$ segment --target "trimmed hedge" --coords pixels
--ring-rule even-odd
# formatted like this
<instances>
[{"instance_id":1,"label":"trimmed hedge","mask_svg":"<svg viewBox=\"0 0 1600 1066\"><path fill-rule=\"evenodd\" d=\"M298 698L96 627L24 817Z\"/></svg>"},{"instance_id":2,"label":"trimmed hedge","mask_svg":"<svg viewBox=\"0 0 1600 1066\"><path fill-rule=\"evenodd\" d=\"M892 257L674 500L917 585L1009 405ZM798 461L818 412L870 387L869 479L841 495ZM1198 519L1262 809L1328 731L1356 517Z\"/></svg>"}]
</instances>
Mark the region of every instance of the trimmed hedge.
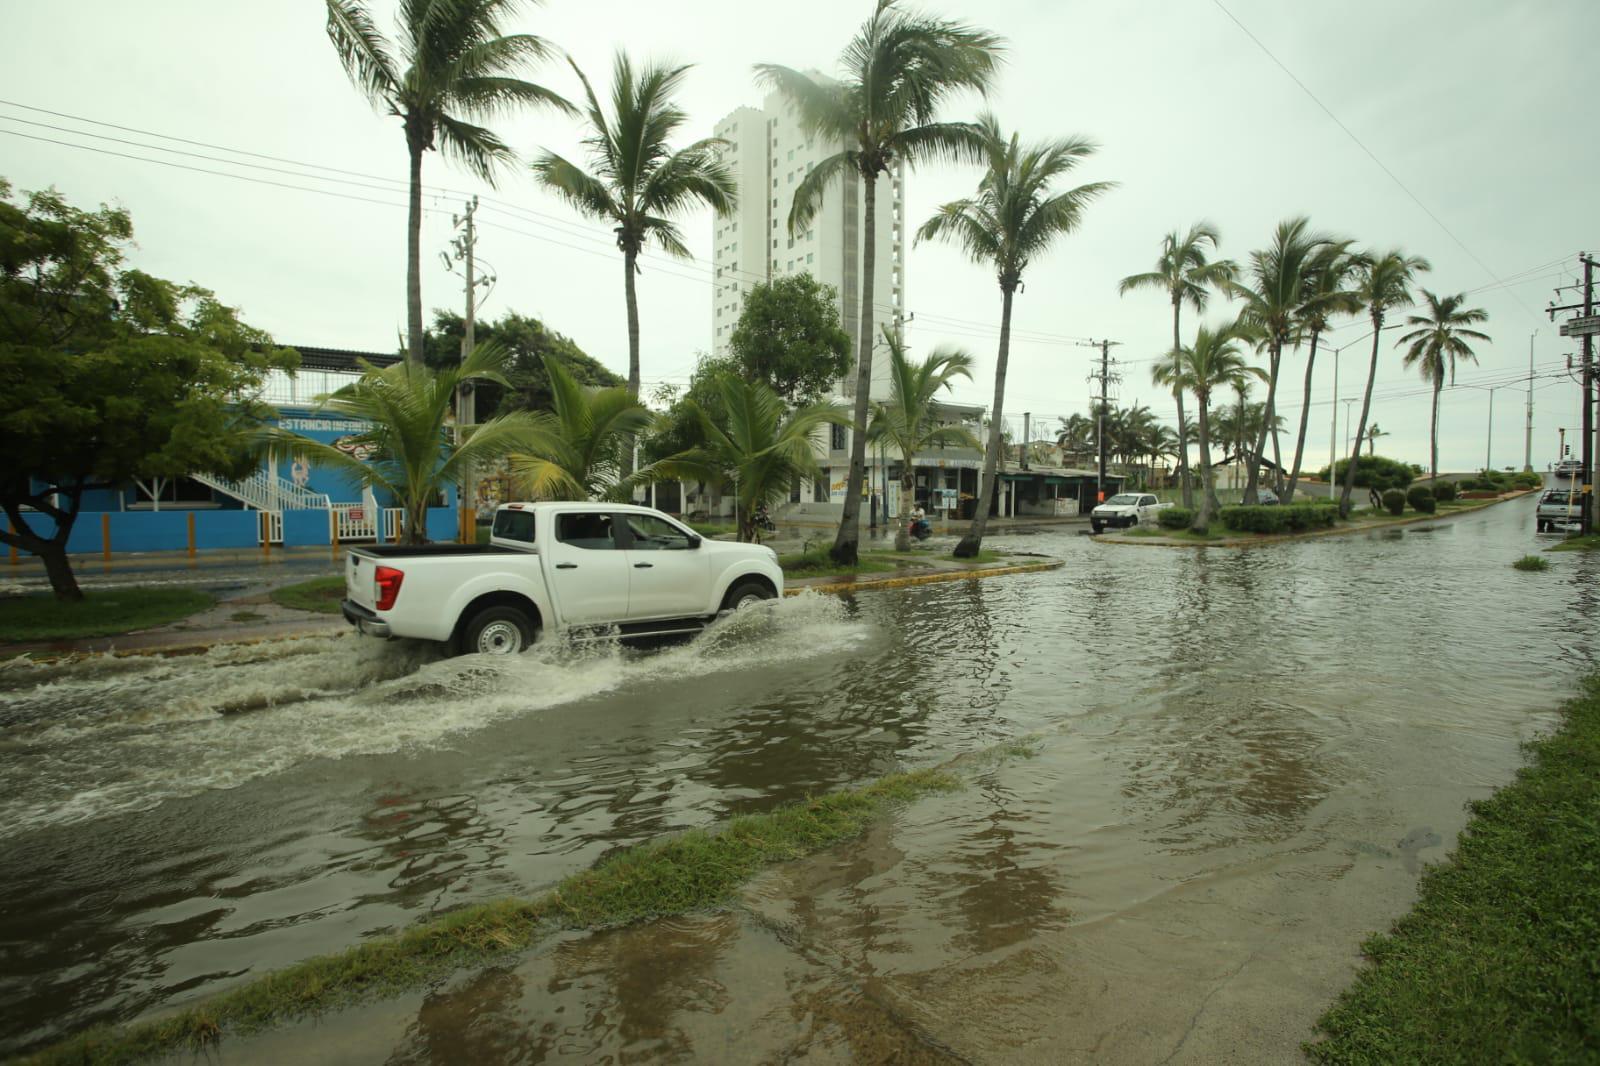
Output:
<instances>
[{"instance_id":1,"label":"trimmed hedge","mask_svg":"<svg viewBox=\"0 0 1600 1066\"><path fill-rule=\"evenodd\" d=\"M1407 494L1397 489L1389 489L1382 494L1382 503L1385 509L1393 516L1400 516L1403 512L1406 504Z\"/></svg>"},{"instance_id":2,"label":"trimmed hedge","mask_svg":"<svg viewBox=\"0 0 1600 1066\"><path fill-rule=\"evenodd\" d=\"M1176 530L1186 529L1191 525L1195 513L1189 509L1175 506L1158 512L1158 523L1162 528Z\"/></svg>"},{"instance_id":3,"label":"trimmed hedge","mask_svg":"<svg viewBox=\"0 0 1600 1066\"><path fill-rule=\"evenodd\" d=\"M1436 511L1437 503L1433 492L1426 486L1419 485L1411 488L1406 495L1406 499L1412 509L1424 514L1431 514Z\"/></svg>"},{"instance_id":4,"label":"trimmed hedge","mask_svg":"<svg viewBox=\"0 0 1600 1066\"><path fill-rule=\"evenodd\" d=\"M1285 505L1224 507L1220 516L1223 523L1229 530L1267 534L1290 533L1333 526L1337 518L1338 509L1314 504L1291 504Z\"/></svg>"},{"instance_id":5,"label":"trimmed hedge","mask_svg":"<svg viewBox=\"0 0 1600 1066\"><path fill-rule=\"evenodd\" d=\"M1414 479L1418 470L1411 465L1384 457L1363 455L1357 461L1354 486L1361 488L1375 488L1381 491L1392 488L1406 489ZM1349 459L1340 459L1334 468L1334 475L1337 483L1342 483L1349 463ZM1318 473L1322 481L1327 479L1327 467Z\"/></svg>"},{"instance_id":6,"label":"trimmed hedge","mask_svg":"<svg viewBox=\"0 0 1600 1066\"><path fill-rule=\"evenodd\" d=\"M1439 482L1433 486L1433 493L1437 501L1442 502L1447 502L1455 500L1457 495L1456 486L1450 482Z\"/></svg>"}]
</instances>

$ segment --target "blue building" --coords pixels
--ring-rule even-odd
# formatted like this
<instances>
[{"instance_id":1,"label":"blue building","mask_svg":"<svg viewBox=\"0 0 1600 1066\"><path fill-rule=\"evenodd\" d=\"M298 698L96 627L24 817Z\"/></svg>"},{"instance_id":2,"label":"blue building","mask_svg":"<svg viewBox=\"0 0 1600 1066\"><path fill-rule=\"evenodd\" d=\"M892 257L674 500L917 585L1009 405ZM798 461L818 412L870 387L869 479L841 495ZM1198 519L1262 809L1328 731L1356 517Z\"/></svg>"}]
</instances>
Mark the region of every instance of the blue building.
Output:
<instances>
[{"instance_id":1,"label":"blue building","mask_svg":"<svg viewBox=\"0 0 1600 1066\"><path fill-rule=\"evenodd\" d=\"M115 488L86 490L67 546L70 554L321 545L392 540L399 536L402 517L396 501L358 485L347 474L285 455L264 463L253 475L238 481L205 475L139 480ZM357 379L362 372L358 359L382 367L399 360L398 355L298 346L302 368L296 376L274 373L266 383L266 399L278 409L277 426L363 457L357 440L367 423L317 412L314 399ZM433 540L454 540L457 534L456 494L453 488L442 494L428 516L428 537ZM26 517L30 526L47 536L52 522L45 516L31 513Z\"/></svg>"}]
</instances>

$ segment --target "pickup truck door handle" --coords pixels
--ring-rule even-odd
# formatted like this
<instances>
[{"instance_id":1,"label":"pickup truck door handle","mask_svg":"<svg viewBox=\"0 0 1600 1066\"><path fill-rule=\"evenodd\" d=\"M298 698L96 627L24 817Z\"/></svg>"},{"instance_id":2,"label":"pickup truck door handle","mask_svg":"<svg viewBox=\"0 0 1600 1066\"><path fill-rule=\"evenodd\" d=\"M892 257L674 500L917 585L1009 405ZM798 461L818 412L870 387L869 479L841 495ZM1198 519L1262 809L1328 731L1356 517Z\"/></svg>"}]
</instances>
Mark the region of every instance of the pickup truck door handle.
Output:
<instances>
[{"instance_id":1,"label":"pickup truck door handle","mask_svg":"<svg viewBox=\"0 0 1600 1066\"><path fill-rule=\"evenodd\" d=\"M571 563L560 563L556 564L556 569L576 569L578 564Z\"/></svg>"},{"instance_id":2,"label":"pickup truck door handle","mask_svg":"<svg viewBox=\"0 0 1600 1066\"><path fill-rule=\"evenodd\" d=\"M634 568L638 569L649 568L653 568L653 564L644 562L634 564Z\"/></svg>"}]
</instances>

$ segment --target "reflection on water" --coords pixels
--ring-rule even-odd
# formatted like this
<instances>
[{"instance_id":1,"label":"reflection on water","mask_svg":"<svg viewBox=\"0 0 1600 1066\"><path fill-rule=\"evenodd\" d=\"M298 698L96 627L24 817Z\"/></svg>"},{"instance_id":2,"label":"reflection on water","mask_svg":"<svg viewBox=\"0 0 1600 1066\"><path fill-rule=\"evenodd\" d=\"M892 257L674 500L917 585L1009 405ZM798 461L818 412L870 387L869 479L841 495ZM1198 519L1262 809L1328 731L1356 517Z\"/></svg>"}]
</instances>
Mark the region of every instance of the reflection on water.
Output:
<instances>
[{"instance_id":1,"label":"reflection on water","mask_svg":"<svg viewBox=\"0 0 1600 1066\"><path fill-rule=\"evenodd\" d=\"M1066 533L1013 538L1013 545L1066 558L1062 570L832 600L808 596L734 618L692 644L634 653L545 646L515 662L441 661L420 649L341 637L170 660L103 660L73 668L0 666L0 944L4 945L2 1053L99 1021L130 1019L471 900L535 892L621 846L1031 733L1044 737L1038 755L983 775L962 795L919 806L850 847L782 874L755 915L712 915L576 939L428 994L391 1048L395 1062L531 1061L563 1055L639 1060L787 1055L941 1057L940 1013L969 1020L977 1048L1047 1048L1028 1021L1029 998L1097 987L1089 975L1129 965L1119 957L1068 958L1106 921L1250 870L1281 870L1285 881L1406 861L1459 828L1461 801L1506 780L1523 739L1593 659L1597 559L1553 555L1549 574L1518 574L1507 565L1531 546L1526 502L1437 525L1246 551L1115 549ZM963 1008L963 991L988 983L1012 990L983 997L986 1016Z\"/></svg>"}]
</instances>

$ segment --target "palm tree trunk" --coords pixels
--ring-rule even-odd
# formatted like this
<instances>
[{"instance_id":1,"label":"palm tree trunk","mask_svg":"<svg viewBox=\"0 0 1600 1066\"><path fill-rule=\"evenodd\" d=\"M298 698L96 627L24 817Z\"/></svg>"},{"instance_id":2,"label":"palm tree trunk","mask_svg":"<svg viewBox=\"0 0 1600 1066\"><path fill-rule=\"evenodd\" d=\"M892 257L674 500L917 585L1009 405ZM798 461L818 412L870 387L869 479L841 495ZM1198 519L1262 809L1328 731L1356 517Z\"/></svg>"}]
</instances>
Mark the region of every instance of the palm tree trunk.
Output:
<instances>
[{"instance_id":1,"label":"palm tree trunk","mask_svg":"<svg viewBox=\"0 0 1600 1066\"><path fill-rule=\"evenodd\" d=\"M1197 396L1199 445L1202 464L1202 503L1191 528L1201 530L1207 529L1210 521L1220 508L1215 492L1215 475L1211 465L1209 416L1208 411L1208 395L1200 392Z\"/></svg>"},{"instance_id":2,"label":"palm tree trunk","mask_svg":"<svg viewBox=\"0 0 1600 1066\"><path fill-rule=\"evenodd\" d=\"M420 232L422 219L421 174L423 148L421 143L409 143L409 195L407 253L407 312L408 334L407 360L414 366L422 366L424 347L423 318L420 273ZM414 142L414 138L408 137L408 142Z\"/></svg>"},{"instance_id":3,"label":"palm tree trunk","mask_svg":"<svg viewBox=\"0 0 1600 1066\"><path fill-rule=\"evenodd\" d=\"M1360 447L1370 409L1370 404L1378 361L1382 319L1382 314L1374 314L1372 318L1374 327L1372 352L1362 408L1354 441L1354 449L1348 464L1340 499L1339 509L1341 518L1348 518L1351 508L1351 499L1359 456Z\"/></svg>"},{"instance_id":4,"label":"palm tree trunk","mask_svg":"<svg viewBox=\"0 0 1600 1066\"><path fill-rule=\"evenodd\" d=\"M1194 507L1192 482L1187 459L1187 422L1182 387L1177 387L1173 392L1177 407L1179 446L1178 451L1178 468L1183 506L1189 509ZM1175 300L1173 304L1173 347L1174 359L1180 348L1180 326L1181 300Z\"/></svg>"},{"instance_id":5,"label":"palm tree trunk","mask_svg":"<svg viewBox=\"0 0 1600 1066\"><path fill-rule=\"evenodd\" d=\"M1260 458L1264 453L1269 429L1272 420L1281 353L1281 342L1275 339L1270 346L1268 388L1261 425L1250 459L1250 465L1242 502L1248 506L1259 503L1258 493Z\"/></svg>"},{"instance_id":6,"label":"palm tree trunk","mask_svg":"<svg viewBox=\"0 0 1600 1066\"><path fill-rule=\"evenodd\" d=\"M408 503L404 513L404 528L402 532L402 543L408 546L422 545L429 542L426 534L428 502L427 497L420 497Z\"/></svg>"},{"instance_id":7,"label":"palm tree trunk","mask_svg":"<svg viewBox=\"0 0 1600 1066\"><path fill-rule=\"evenodd\" d=\"M1283 500L1285 504L1292 502L1301 468L1309 419L1309 407L1311 400L1314 362L1319 338L1319 332L1314 329L1311 335L1305 378L1302 413L1291 474Z\"/></svg>"},{"instance_id":8,"label":"palm tree trunk","mask_svg":"<svg viewBox=\"0 0 1600 1066\"><path fill-rule=\"evenodd\" d=\"M1013 300L1013 288L1003 286L1002 319L995 377L995 390L992 410L991 435L986 447L983 472L983 481L976 510L968 533L959 542L953 553L956 558L975 558L980 550L994 496L1003 422L1003 408L1009 351L1009 339Z\"/></svg>"},{"instance_id":9,"label":"palm tree trunk","mask_svg":"<svg viewBox=\"0 0 1600 1066\"><path fill-rule=\"evenodd\" d=\"M1431 461L1430 470L1432 480L1437 481L1439 475L1438 466L1438 432L1440 401L1440 397L1442 386L1442 376L1435 378L1432 401L1431 438Z\"/></svg>"},{"instance_id":10,"label":"palm tree trunk","mask_svg":"<svg viewBox=\"0 0 1600 1066\"><path fill-rule=\"evenodd\" d=\"M900 499L899 514L896 521L895 550L902 552L909 551L911 546L908 525L914 505L914 477L911 452L904 452L905 469L900 480Z\"/></svg>"},{"instance_id":11,"label":"palm tree trunk","mask_svg":"<svg viewBox=\"0 0 1600 1066\"><path fill-rule=\"evenodd\" d=\"M630 395L637 399L640 387L640 334L635 282L637 252L630 248L624 250L625 278L625 298L627 321L629 353L629 371L627 385ZM629 434L624 440L620 468L623 478L631 477L634 472L634 438Z\"/></svg>"},{"instance_id":12,"label":"palm tree trunk","mask_svg":"<svg viewBox=\"0 0 1600 1066\"><path fill-rule=\"evenodd\" d=\"M875 228L875 174L864 174L864 193L861 302L858 319L860 332L851 442L851 454L841 521L830 556L839 565L855 565L859 552L859 518L865 471L866 433L872 370L874 281L876 253Z\"/></svg>"},{"instance_id":13,"label":"palm tree trunk","mask_svg":"<svg viewBox=\"0 0 1600 1066\"><path fill-rule=\"evenodd\" d=\"M1269 428L1273 450L1274 469L1272 473L1273 484L1275 493L1281 497L1285 487L1283 482L1279 431L1276 424L1275 399L1269 402L1270 409L1267 414L1267 424Z\"/></svg>"}]
</instances>

